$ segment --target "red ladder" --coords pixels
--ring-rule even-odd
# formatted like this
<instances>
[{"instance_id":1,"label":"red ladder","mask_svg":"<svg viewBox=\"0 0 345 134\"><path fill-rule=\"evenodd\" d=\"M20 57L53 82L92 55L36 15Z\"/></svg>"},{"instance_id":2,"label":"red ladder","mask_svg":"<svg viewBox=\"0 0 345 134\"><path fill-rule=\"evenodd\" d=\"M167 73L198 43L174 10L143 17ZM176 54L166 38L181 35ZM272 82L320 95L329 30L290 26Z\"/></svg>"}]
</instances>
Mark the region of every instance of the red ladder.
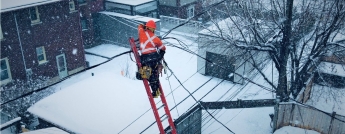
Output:
<instances>
[{"instance_id":1,"label":"red ladder","mask_svg":"<svg viewBox=\"0 0 345 134\"><path fill-rule=\"evenodd\" d=\"M157 123L160 133L161 134L165 134L164 128L163 127L162 122L160 119L157 107L156 106L155 102L151 93L150 87L147 79L143 79L144 87L145 85L146 90L151 106ZM174 134L176 134L177 133L175 128L174 123L172 119L168 105L165 98L164 92L163 92L161 84L159 82L159 90L161 94L160 97L163 104L165 113L168 117L168 121L171 129L171 133ZM135 41L133 38L130 38L129 40L131 47L132 51L134 54L138 68L141 68L142 66L140 61L140 57L136 46Z\"/></svg>"}]
</instances>

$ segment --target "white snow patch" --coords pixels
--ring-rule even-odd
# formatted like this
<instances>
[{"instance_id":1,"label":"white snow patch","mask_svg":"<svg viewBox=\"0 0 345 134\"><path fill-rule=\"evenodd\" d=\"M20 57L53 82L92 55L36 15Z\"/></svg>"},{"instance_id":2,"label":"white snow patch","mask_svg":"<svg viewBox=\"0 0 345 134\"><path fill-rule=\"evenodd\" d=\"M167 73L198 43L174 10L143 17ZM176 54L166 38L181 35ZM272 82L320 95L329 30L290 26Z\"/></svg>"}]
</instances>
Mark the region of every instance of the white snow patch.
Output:
<instances>
[{"instance_id":1,"label":"white snow patch","mask_svg":"<svg viewBox=\"0 0 345 134\"><path fill-rule=\"evenodd\" d=\"M339 64L328 62L321 62L319 65L319 70L324 73L329 74L345 77L345 65Z\"/></svg>"},{"instance_id":2,"label":"white snow patch","mask_svg":"<svg viewBox=\"0 0 345 134\"><path fill-rule=\"evenodd\" d=\"M17 117L17 118L11 120L0 125L0 128L8 127L7 126L12 124L16 122L21 120L21 117Z\"/></svg>"},{"instance_id":3,"label":"white snow patch","mask_svg":"<svg viewBox=\"0 0 345 134\"><path fill-rule=\"evenodd\" d=\"M320 133L313 130L307 130L295 127L290 126L287 126L283 127L275 131L273 134L320 134Z\"/></svg>"},{"instance_id":4,"label":"white snow patch","mask_svg":"<svg viewBox=\"0 0 345 134\"><path fill-rule=\"evenodd\" d=\"M147 22L148 20L152 20L156 22L160 20L161 19L159 19L148 17L137 15L133 16L119 13L104 11L100 12L100 13L112 16L124 18L128 19L133 20L144 22Z\"/></svg>"},{"instance_id":5,"label":"white snow patch","mask_svg":"<svg viewBox=\"0 0 345 134\"><path fill-rule=\"evenodd\" d=\"M22 134L70 134L68 133L67 132L62 130L55 127L49 127L51 128L47 128L35 130L27 132L21 133Z\"/></svg>"},{"instance_id":6,"label":"white snow patch","mask_svg":"<svg viewBox=\"0 0 345 134\"><path fill-rule=\"evenodd\" d=\"M155 0L105 0L111 2L119 3L127 5L131 5L134 6L142 4L153 1Z\"/></svg>"},{"instance_id":7,"label":"white snow patch","mask_svg":"<svg viewBox=\"0 0 345 134\"><path fill-rule=\"evenodd\" d=\"M76 55L78 50L79 49L74 48L72 52L73 55Z\"/></svg>"},{"instance_id":8,"label":"white snow patch","mask_svg":"<svg viewBox=\"0 0 345 134\"><path fill-rule=\"evenodd\" d=\"M59 0L16 0L15 2L12 0L1 0L1 12L11 11L14 10L21 9L25 8L32 7L45 4L52 3L57 1L61 1Z\"/></svg>"}]
</instances>

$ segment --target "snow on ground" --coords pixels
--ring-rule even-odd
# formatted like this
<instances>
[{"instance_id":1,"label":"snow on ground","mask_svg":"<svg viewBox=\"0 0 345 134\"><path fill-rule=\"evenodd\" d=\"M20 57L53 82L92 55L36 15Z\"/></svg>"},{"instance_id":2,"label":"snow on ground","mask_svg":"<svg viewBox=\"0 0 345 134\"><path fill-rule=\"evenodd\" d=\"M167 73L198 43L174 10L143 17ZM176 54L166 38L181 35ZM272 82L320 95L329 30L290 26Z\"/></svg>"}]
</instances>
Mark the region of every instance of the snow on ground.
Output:
<instances>
[{"instance_id":1,"label":"snow on ground","mask_svg":"<svg viewBox=\"0 0 345 134\"><path fill-rule=\"evenodd\" d=\"M295 127L290 126L287 126L283 127L275 131L273 134L319 134L321 133L312 130L308 130Z\"/></svg>"},{"instance_id":2,"label":"snow on ground","mask_svg":"<svg viewBox=\"0 0 345 134\"><path fill-rule=\"evenodd\" d=\"M67 130L78 133L139 133L149 126L155 120L142 82L135 79L136 66L128 54L116 58L102 65L72 77L55 86L56 89L61 89L56 93L38 102L28 109L28 111ZM269 113L273 113L273 107L266 107L264 108L230 109L220 111L215 117L236 133L249 133L264 134L271 133ZM169 66L184 85L189 92L192 92L212 77L199 74L196 67L197 57L188 53L168 45L165 58ZM222 83L201 101L216 101L246 99L270 99L274 97L270 92L263 90L255 85L249 84L244 87L241 85L226 81ZM172 76L168 80L166 74L160 78L169 107L171 108L188 96L188 92L180 86L179 82ZM110 57L129 50L129 48L125 48L109 44L105 44L86 50L86 51ZM171 111L172 117L176 119L196 102L190 97L175 109ZM214 78L204 86L192 95L198 100L222 80ZM207 124L207 129L203 128L202 133L230 133L216 121L212 124ZM89 60L91 66L106 61L106 59L90 55L86 55L87 62ZM174 35L174 37L179 38L187 44L194 44L194 46L189 46L190 50L196 51L196 43L180 36ZM158 126L155 124L143 133L158 133ZM272 73L271 64L263 71L269 75L277 73ZM262 78L256 77L254 81L267 86ZM166 40L172 43L178 43L173 40ZM155 99L157 104L159 99ZM166 127L167 123L162 124ZM169 76L172 73L168 72Z\"/></svg>"}]
</instances>

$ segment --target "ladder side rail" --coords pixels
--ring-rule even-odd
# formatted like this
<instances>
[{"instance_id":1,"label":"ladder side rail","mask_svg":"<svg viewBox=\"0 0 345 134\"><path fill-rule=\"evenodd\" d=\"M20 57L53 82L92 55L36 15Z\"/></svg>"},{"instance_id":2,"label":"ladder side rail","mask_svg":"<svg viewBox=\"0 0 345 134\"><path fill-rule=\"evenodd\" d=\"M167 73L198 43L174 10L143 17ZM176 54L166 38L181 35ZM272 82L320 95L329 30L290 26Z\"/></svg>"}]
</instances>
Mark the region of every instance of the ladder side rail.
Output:
<instances>
[{"instance_id":1,"label":"ladder side rail","mask_svg":"<svg viewBox=\"0 0 345 134\"><path fill-rule=\"evenodd\" d=\"M147 79L143 79L143 82L149 99L151 106L152 109L158 126L160 133L163 134L165 133L163 127L162 122L160 120L159 114L155 103L152 95L150 89ZM135 43L133 38L130 38L130 42L131 48L132 50L138 66L140 69L142 65L141 64L137 48L136 47Z\"/></svg>"},{"instance_id":2,"label":"ladder side rail","mask_svg":"<svg viewBox=\"0 0 345 134\"><path fill-rule=\"evenodd\" d=\"M177 133L175 127L174 123L172 119L172 117L170 113L170 111L168 107L167 101L166 101L164 93L162 89L161 83L159 81L159 87L161 88L159 88L161 95L160 95L162 103L163 103L165 112L168 117L168 121L172 131L171 130L172 134L176 134Z\"/></svg>"}]
</instances>

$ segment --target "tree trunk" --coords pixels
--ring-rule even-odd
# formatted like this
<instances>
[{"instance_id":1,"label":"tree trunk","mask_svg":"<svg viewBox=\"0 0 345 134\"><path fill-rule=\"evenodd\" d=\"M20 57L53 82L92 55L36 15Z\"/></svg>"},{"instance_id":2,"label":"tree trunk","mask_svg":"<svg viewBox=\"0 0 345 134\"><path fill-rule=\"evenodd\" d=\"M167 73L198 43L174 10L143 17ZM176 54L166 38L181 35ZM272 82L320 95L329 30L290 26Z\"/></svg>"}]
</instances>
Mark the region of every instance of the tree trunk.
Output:
<instances>
[{"instance_id":1,"label":"tree trunk","mask_svg":"<svg viewBox=\"0 0 345 134\"><path fill-rule=\"evenodd\" d=\"M287 0L286 7L286 20L284 21L283 30L283 37L280 48L279 63L279 69L278 67L279 75L277 91L277 98L281 99L283 101L288 101L287 86L287 62L289 57L291 33L292 28L291 27L292 20L293 0Z\"/></svg>"}]
</instances>

